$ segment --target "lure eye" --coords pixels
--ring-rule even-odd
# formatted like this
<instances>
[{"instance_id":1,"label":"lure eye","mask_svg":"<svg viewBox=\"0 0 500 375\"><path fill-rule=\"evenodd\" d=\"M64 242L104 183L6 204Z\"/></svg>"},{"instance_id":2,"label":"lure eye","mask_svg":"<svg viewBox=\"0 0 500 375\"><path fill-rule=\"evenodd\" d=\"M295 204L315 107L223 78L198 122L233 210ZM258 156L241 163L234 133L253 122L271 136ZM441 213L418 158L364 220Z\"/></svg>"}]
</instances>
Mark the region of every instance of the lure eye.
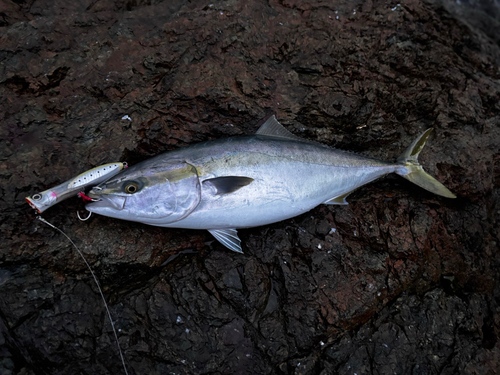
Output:
<instances>
[{"instance_id":1,"label":"lure eye","mask_svg":"<svg viewBox=\"0 0 500 375\"><path fill-rule=\"evenodd\" d=\"M36 201L37 201L41 199L42 199L42 195L40 194L34 194L31 198Z\"/></svg>"},{"instance_id":2,"label":"lure eye","mask_svg":"<svg viewBox=\"0 0 500 375\"><path fill-rule=\"evenodd\" d=\"M129 182L125 187L124 189L126 193L131 194L132 194L136 193L139 189L139 184L135 182Z\"/></svg>"}]
</instances>

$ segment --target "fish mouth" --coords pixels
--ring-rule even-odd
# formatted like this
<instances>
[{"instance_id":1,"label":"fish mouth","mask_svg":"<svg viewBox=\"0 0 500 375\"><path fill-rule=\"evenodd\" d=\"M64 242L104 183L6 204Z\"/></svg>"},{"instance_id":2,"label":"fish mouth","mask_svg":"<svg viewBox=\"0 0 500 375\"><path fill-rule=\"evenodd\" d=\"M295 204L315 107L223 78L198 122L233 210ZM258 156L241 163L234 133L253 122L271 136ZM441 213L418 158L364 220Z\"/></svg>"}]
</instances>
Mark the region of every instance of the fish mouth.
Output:
<instances>
[{"instance_id":1,"label":"fish mouth","mask_svg":"<svg viewBox=\"0 0 500 375\"><path fill-rule=\"evenodd\" d=\"M101 196L94 194L89 193L89 195L93 200L92 202L87 204L85 208L91 212L98 213L98 214L104 210L109 209L116 210L120 211L124 209L126 201L126 197L116 196L111 197Z\"/></svg>"}]
</instances>

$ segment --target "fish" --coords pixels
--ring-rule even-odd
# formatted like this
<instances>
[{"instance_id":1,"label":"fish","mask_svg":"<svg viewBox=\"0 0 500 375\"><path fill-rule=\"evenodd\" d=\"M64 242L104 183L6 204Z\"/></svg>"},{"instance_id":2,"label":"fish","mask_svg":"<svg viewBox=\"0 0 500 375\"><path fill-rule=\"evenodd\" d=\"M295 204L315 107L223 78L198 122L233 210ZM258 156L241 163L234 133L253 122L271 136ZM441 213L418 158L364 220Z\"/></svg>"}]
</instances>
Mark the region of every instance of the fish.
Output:
<instances>
[{"instance_id":1,"label":"fish","mask_svg":"<svg viewBox=\"0 0 500 375\"><path fill-rule=\"evenodd\" d=\"M360 187L392 172L435 194L449 198L457 198L449 189L424 171L417 159L432 130L427 130L417 137L395 162L388 162L333 148L323 144L296 136L279 123L275 116L270 116L254 135L225 138L191 145L161 154L131 167L92 189L88 194L94 201L86 205L86 210L100 215L162 227L208 230L218 241L232 251L242 253L241 241L237 229L266 225L288 219L304 213L321 204L334 205L348 205L346 197Z\"/></svg>"},{"instance_id":2,"label":"fish","mask_svg":"<svg viewBox=\"0 0 500 375\"><path fill-rule=\"evenodd\" d=\"M39 213L43 212L54 205L70 197L75 196L80 192L86 188L93 185L97 185L103 182L117 174L123 169L127 167L127 163L121 162L116 162L114 163L108 163L91 169L74 177L63 183L54 187L25 198L26 202Z\"/></svg>"}]
</instances>

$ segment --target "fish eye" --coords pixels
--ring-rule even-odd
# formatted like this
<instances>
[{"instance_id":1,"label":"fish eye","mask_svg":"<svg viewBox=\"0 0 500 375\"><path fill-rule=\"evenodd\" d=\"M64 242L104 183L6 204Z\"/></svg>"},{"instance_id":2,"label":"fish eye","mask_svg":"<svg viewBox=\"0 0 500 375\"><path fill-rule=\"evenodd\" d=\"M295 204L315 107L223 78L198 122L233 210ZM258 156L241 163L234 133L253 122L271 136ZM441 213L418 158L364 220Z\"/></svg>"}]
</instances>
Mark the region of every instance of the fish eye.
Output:
<instances>
[{"instance_id":1,"label":"fish eye","mask_svg":"<svg viewBox=\"0 0 500 375\"><path fill-rule=\"evenodd\" d=\"M42 199L42 195L37 193L38 194L34 194L32 197L32 199L37 201L41 199Z\"/></svg>"},{"instance_id":2,"label":"fish eye","mask_svg":"<svg viewBox=\"0 0 500 375\"><path fill-rule=\"evenodd\" d=\"M128 182L125 186L124 188L125 192L129 194L133 194L137 192L139 189L139 184L136 182Z\"/></svg>"}]
</instances>

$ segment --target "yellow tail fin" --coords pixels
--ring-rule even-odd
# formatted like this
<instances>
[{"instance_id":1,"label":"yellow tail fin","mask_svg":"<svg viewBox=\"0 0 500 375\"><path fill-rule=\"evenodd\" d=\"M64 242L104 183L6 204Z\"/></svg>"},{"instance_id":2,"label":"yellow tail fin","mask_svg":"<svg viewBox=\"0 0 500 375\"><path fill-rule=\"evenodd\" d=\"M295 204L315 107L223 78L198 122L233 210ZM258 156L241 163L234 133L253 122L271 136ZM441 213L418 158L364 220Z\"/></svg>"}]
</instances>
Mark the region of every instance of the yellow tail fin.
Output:
<instances>
[{"instance_id":1,"label":"yellow tail fin","mask_svg":"<svg viewBox=\"0 0 500 375\"><path fill-rule=\"evenodd\" d=\"M425 172L418 162L418 156L433 129L431 128L420 135L401 155L397 160L401 164L405 167L395 172L401 176L419 186L435 194L450 198L456 198L456 196L446 187L434 178Z\"/></svg>"}]
</instances>

